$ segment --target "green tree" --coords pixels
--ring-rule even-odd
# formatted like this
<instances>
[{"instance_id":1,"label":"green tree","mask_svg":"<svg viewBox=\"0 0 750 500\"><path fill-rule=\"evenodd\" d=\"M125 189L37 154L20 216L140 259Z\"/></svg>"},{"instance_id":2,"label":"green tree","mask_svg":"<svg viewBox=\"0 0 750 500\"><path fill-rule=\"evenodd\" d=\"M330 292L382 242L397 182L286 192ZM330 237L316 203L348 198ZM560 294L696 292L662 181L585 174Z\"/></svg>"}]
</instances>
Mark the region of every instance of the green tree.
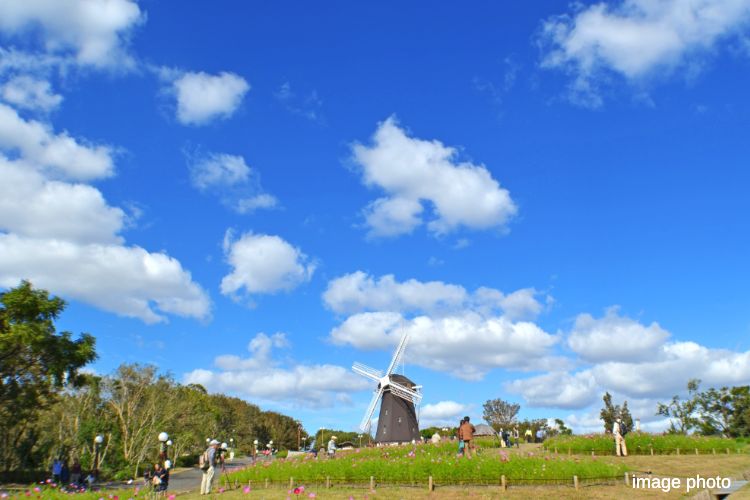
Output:
<instances>
[{"instance_id":1,"label":"green tree","mask_svg":"<svg viewBox=\"0 0 750 500\"><path fill-rule=\"evenodd\" d=\"M740 386L731 388L723 387L719 390L712 388L697 395L698 415L698 427L703 435L721 434L730 437L744 437L750 435L750 386Z\"/></svg>"},{"instance_id":2,"label":"green tree","mask_svg":"<svg viewBox=\"0 0 750 500\"><path fill-rule=\"evenodd\" d=\"M556 433L562 435L572 435L572 429L571 429L567 427L562 419L558 418L554 419L555 424L555 428L552 430Z\"/></svg>"},{"instance_id":3,"label":"green tree","mask_svg":"<svg viewBox=\"0 0 750 500\"><path fill-rule=\"evenodd\" d=\"M687 434L700 423L696 416L696 412L698 405L697 391L701 381L697 379L692 379L687 383L688 398L683 401L678 395L673 396L672 401L666 404L662 403L658 403L657 410L657 415L670 418L670 427L668 432L675 434Z\"/></svg>"},{"instance_id":4,"label":"green tree","mask_svg":"<svg viewBox=\"0 0 750 500\"><path fill-rule=\"evenodd\" d=\"M0 429L0 467L6 471L37 465L31 462L36 458L31 452L36 442L33 427L41 411L55 403L58 394L64 387L77 387L84 381L78 371L96 358L94 337L84 333L75 340L70 332L57 332L54 324L65 307L65 302L57 297L51 297L47 291L33 288L29 281L23 281L19 286L0 294L0 421L4 424Z\"/></svg>"},{"instance_id":5,"label":"green tree","mask_svg":"<svg viewBox=\"0 0 750 500\"><path fill-rule=\"evenodd\" d=\"M508 402L498 398L497 399L487 400L483 406L484 411L483 416L484 420L497 432L502 428L507 428L516 422L517 416L520 409L520 404Z\"/></svg>"},{"instance_id":6,"label":"green tree","mask_svg":"<svg viewBox=\"0 0 750 500\"><path fill-rule=\"evenodd\" d=\"M622 423L627 430L631 432L634 428L632 416L628 408L627 400L625 400L618 414L618 416L622 419Z\"/></svg>"},{"instance_id":7,"label":"green tree","mask_svg":"<svg viewBox=\"0 0 750 500\"><path fill-rule=\"evenodd\" d=\"M609 392L605 392L603 399L604 406L600 412L600 418L603 422L604 426L604 432L606 433L611 432L615 421L619 413L619 407L615 406L612 402L612 397Z\"/></svg>"}]
</instances>

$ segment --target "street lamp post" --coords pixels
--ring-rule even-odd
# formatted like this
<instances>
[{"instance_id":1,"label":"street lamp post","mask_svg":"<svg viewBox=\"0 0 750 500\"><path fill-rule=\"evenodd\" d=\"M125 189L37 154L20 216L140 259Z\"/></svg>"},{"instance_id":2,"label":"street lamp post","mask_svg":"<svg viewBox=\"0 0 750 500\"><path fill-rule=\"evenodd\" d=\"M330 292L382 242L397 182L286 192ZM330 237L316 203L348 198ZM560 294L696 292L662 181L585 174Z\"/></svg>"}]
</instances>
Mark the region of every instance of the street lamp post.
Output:
<instances>
[{"instance_id":1,"label":"street lamp post","mask_svg":"<svg viewBox=\"0 0 750 500\"><path fill-rule=\"evenodd\" d=\"M231 437L229 441L230 443L230 460L233 460L234 458L235 453L234 450L234 439L232 438Z\"/></svg>"},{"instance_id":2,"label":"street lamp post","mask_svg":"<svg viewBox=\"0 0 750 500\"><path fill-rule=\"evenodd\" d=\"M257 451L259 442L256 438L253 442L253 459L255 460L257 457Z\"/></svg>"},{"instance_id":3,"label":"street lamp post","mask_svg":"<svg viewBox=\"0 0 750 500\"><path fill-rule=\"evenodd\" d=\"M170 449L173 445L173 441L170 439L168 439L166 443L167 449L167 458L169 457L170 453Z\"/></svg>"},{"instance_id":4,"label":"street lamp post","mask_svg":"<svg viewBox=\"0 0 750 500\"><path fill-rule=\"evenodd\" d=\"M362 434L358 434L359 442L359 446L361 449L362 443Z\"/></svg>"},{"instance_id":5,"label":"street lamp post","mask_svg":"<svg viewBox=\"0 0 750 500\"><path fill-rule=\"evenodd\" d=\"M323 447L324 445L324 428L321 427L319 430L320 434L320 443L318 446L318 450L320 450L322 445Z\"/></svg>"},{"instance_id":6,"label":"street lamp post","mask_svg":"<svg viewBox=\"0 0 750 500\"><path fill-rule=\"evenodd\" d=\"M159 461L164 462L167 457L167 441L169 441L169 437L166 432L162 432L158 434L158 439L160 443Z\"/></svg>"},{"instance_id":7,"label":"street lamp post","mask_svg":"<svg viewBox=\"0 0 750 500\"><path fill-rule=\"evenodd\" d=\"M94 439L94 466L93 468L94 472L93 474L94 478L98 480L99 474L99 459L100 447L104 439L102 435L97 435Z\"/></svg>"},{"instance_id":8,"label":"street lamp post","mask_svg":"<svg viewBox=\"0 0 750 500\"><path fill-rule=\"evenodd\" d=\"M303 436L302 441L303 450L306 450L306 439L308 438L304 437Z\"/></svg>"}]
</instances>

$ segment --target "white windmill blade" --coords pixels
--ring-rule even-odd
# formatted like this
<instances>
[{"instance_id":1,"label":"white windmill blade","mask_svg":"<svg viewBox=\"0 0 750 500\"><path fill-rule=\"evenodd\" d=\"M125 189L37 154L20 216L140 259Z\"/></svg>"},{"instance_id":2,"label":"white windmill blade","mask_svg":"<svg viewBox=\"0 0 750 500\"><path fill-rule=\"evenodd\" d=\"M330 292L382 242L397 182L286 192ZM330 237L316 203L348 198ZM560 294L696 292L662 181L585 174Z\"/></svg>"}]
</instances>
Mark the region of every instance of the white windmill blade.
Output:
<instances>
[{"instance_id":1,"label":"white windmill blade","mask_svg":"<svg viewBox=\"0 0 750 500\"><path fill-rule=\"evenodd\" d=\"M357 373L378 382L382 379L382 371L369 367L361 363L355 362L352 367L352 370Z\"/></svg>"},{"instance_id":2,"label":"white windmill blade","mask_svg":"<svg viewBox=\"0 0 750 500\"><path fill-rule=\"evenodd\" d=\"M422 393L412 390L405 386L392 381L389 383L389 388L392 393L397 396L408 401L418 404L422 397Z\"/></svg>"},{"instance_id":3,"label":"white windmill blade","mask_svg":"<svg viewBox=\"0 0 750 500\"><path fill-rule=\"evenodd\" d=\"M399 344L394 354L393 358L390 365L387 370L386 375L391 375L393 371L400 361L404 353L408 339L408 334L404 333L400 340Z\"/></svg>"},{"instance_id":4,"label":"white windmill blade","mask_svg":"<svg viewBox=\"0 0 750 500\"><path fill-rule=\"evenodd\" d=\"M371 425L371 420L377 404L379 400L382 395L384 388L380 387L374 394L369 406L362 421L360 425L360 429L364 432L369 432Z\"/></svg>"}]
</instances>

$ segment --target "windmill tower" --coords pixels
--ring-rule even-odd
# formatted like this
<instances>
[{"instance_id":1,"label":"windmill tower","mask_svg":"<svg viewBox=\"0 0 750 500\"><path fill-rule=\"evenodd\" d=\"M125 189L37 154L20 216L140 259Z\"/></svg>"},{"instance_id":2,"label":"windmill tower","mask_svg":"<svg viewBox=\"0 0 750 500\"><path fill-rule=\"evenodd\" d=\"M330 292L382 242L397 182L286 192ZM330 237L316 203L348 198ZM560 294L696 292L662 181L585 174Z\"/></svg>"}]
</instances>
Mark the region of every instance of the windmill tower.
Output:
<instances>
[{"instance_id":1,"label":"windmill tower","mask_svg":"<svg viewBox=\"0 0 750 500\"><path fill-rule=\"evenodd\" d=\"M360 425L360 429L366 433L370 433L371 420L377 405L381 401L380 412L375 439L377 443L409 442L420 437L416 409L422 397L421 388L405 376L393 373L404 354L408 337L404 333L385 374L378 370L356 362L352 367L353 371L378 383L370 404Z\"/></svg>"}]
</instances>

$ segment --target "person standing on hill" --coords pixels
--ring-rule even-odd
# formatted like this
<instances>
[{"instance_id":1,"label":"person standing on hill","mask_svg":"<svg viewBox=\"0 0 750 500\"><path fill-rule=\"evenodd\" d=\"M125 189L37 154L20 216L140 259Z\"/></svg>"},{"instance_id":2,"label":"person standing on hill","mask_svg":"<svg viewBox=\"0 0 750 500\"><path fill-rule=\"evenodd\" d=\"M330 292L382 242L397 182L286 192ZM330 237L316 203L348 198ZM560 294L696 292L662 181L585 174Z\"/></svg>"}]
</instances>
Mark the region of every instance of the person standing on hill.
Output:
<instances>
[{"instance_id":1,"label":"person standing on hill","mask_svg":"<svg viewBox=\"0 0 750 500\"><path fill-rule=\"evenodd\" d=\"M520 433L518 427L519 426L515 426L512 432L512 435L516 448L520 448Z\"/></svg>"},{"instance_id":2,"label":"person standing on hill","mask_svg":"<svg viewBox=\"0 0 750 500\"><path fill-rule=\"evenodd\" d=\"M460 428L461 436L464 442L464 453L467 458L471 459L471 450L473 446L472 442L474 434L476 430L473 424L470 423L470 418L466 416Z\"/></svg>"},{"instance_id":3,"label":"person standing on hill","mask_svg":"<svg viewBox=\"0 0 750 500\"><path fill-rule=\"evenodd\" d=\"M336 442L337 438L336 435L332 436L328 443L327 449L328 457L330 458L334 458L337 448Z\"/></svg>"},{"instance_id":4,"label":"person standing on hill","mask_svg":"<svg viewBox=\"0 0 750 500\"><path fill-rule=\"evenodd\" d=\"M533 436L533 434L531 428L527 428L524 434L525 438L527 444L532 442Z\"/></svg>"},{"instance_id":5,"label":"person standing on hill","mask_svg":"<svg viewBox=\"0 0 750 500\"><path fill-rule=\"evenodd\" d=\"M616 455L619 456L627 456L627 449L625 439L624 437L627 432L627 430L620 417L618 417L613 425L612 431L615 439Z\"/></svg>"}]
</instances>

